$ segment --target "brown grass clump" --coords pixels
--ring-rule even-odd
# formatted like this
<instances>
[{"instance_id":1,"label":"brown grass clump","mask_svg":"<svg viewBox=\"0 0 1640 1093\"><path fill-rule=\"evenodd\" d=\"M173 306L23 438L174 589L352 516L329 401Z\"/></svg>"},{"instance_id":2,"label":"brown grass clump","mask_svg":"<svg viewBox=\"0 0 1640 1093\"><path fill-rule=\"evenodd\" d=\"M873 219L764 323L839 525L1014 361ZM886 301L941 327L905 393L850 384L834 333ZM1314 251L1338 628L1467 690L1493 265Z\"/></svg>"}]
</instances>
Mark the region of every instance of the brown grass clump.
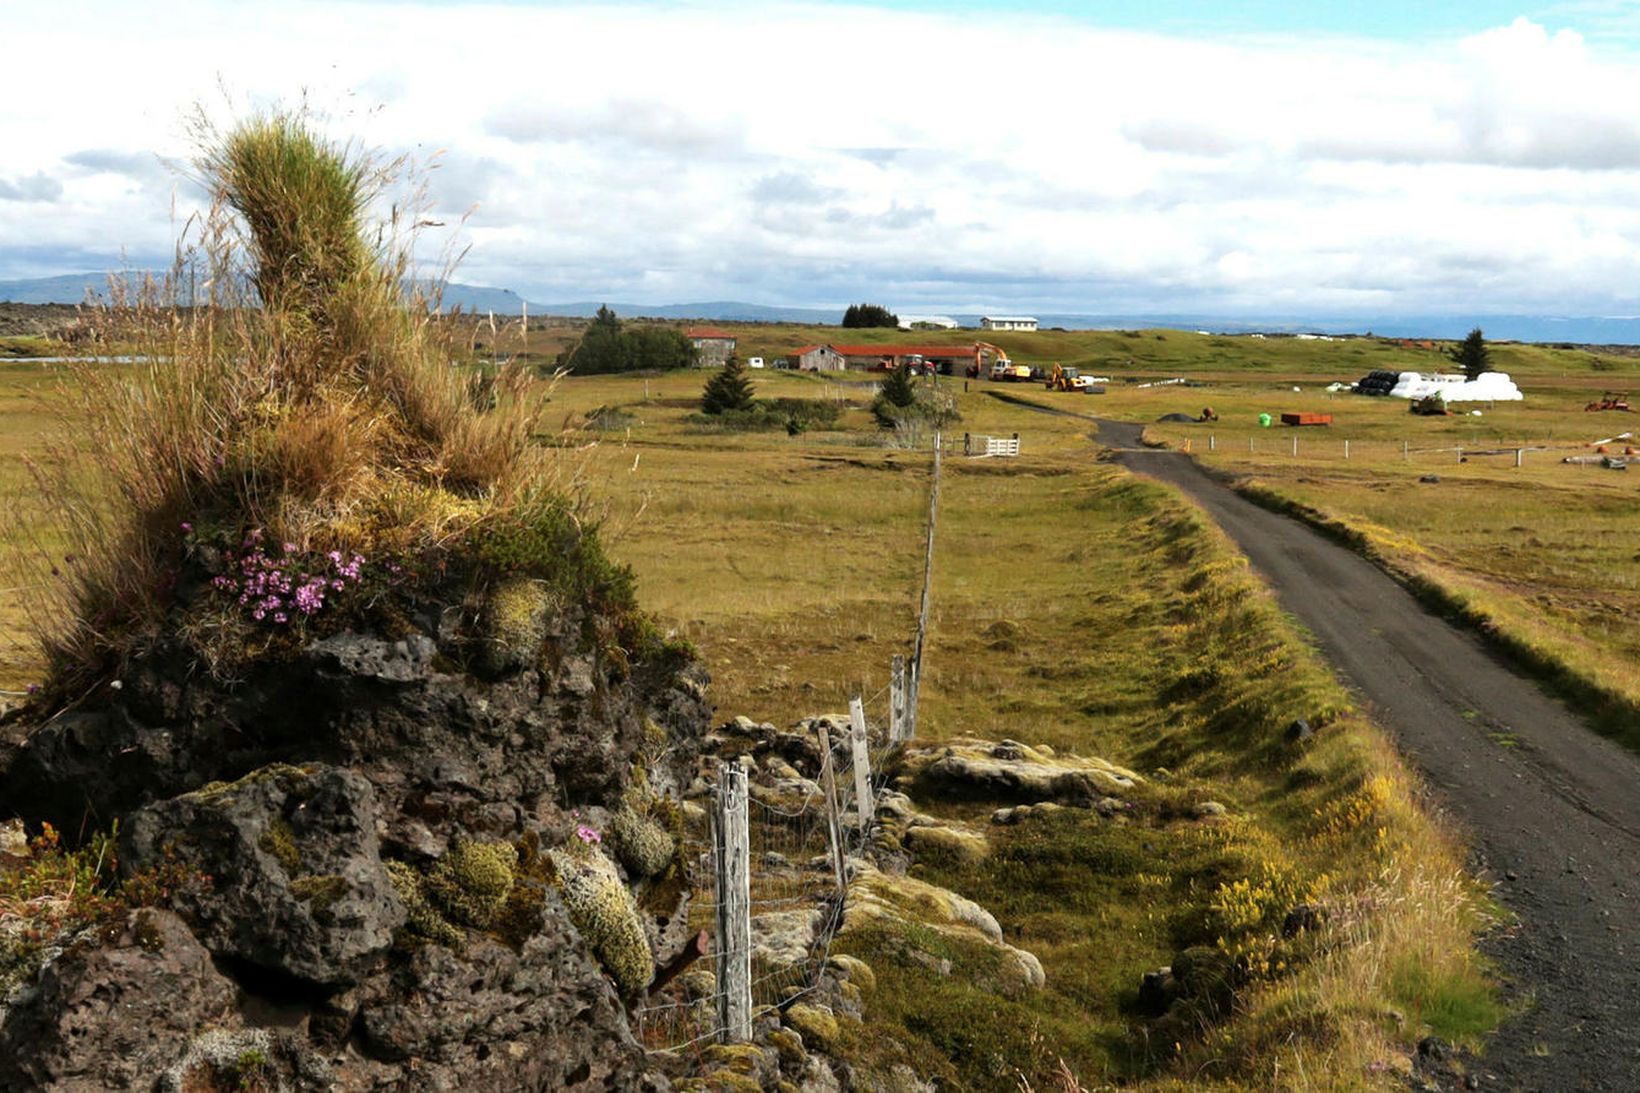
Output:
<instances>
[{"instance_id":1,"label":"brown grass clump","mask_svg":"<svg viewBox=\"0 0 1640 1093\"><path fill-rule=\"evenodd\" d=\"M529 519L528 506L560 507L530 444L542 397L517 367L483 375L451 365L424 298L406 299L411 237L398 216L377 227L365 217L394 174L354 148L327 142L300 115L275 113L246 120L224 135L205 127L196 169L214 199L210 210L191 223L172 278L115 300L102 319L139 357L134 368L86 365L66 388L65 429L47 458L32 465L38 493L64 532L64 547L42 561L49 594L33 615L53 685L61 692L110 668L158 634L195 557L209 527L218 547L254 533L306 564L333 551L379 559L384 549L409 566L495 520Z\"/></svg>"}]
</instances>

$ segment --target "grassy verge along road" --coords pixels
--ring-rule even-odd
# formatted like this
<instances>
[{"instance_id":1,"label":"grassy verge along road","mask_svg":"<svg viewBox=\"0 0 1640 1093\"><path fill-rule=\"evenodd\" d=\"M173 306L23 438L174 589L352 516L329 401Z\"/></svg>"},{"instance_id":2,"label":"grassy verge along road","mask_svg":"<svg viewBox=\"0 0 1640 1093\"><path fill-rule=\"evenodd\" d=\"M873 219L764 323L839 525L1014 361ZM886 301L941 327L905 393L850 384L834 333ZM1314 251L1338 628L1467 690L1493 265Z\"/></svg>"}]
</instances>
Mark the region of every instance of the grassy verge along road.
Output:
<instances>
[{"instance_id":1,"label":"grassy verge along road","mask_svg":"<svg viewBox=\"0 0 1640 1093\"><path fill-rule=\"evenodd\" d=\"M1514 1089L1631 1088L1640 1068L1640 1027L1634 1018L1640 995L1640 926L1633 920L1631 895L1640 878L1640 758L1593 731L1502 662L1475 636L1431 615L1405 589L1371 563L1297 522L1258 507L1210 478L1186 455L1140 447L1138 426L1106 421L1100 435L1127 467L1179 487L1208 511L1273 586L1281 603L1314 633L1325 654L1366 697L1377 722L1389 727L1469 833L1500 898L1520 919L1520 929L1494 943L1503 968L1530 996L1531 1005L1499 1031L1487 1053L1486 1066Z\"/></svg>"}]
</instances>

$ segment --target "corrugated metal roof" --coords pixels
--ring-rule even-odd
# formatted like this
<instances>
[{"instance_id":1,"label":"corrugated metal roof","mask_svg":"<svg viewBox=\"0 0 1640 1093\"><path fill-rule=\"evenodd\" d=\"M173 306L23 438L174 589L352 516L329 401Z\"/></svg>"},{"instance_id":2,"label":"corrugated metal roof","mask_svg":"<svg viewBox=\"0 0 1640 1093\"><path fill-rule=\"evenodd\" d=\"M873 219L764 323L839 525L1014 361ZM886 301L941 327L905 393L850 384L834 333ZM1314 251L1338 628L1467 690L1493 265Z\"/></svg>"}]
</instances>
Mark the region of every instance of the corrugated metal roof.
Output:
<instances>
[{"instance_id":1,"label":"corrugated metal roof","mask_svg":"<svg viewBox=\"0 0 1640 1093\"><path fill-rule=\"evenodd\" d=\"M947 345L834 345L830 347L846 356L895 356L902 357L914 354L930 357L972 357L975 349L970 345L953 346Z\"/></svg>"}]
</instances>

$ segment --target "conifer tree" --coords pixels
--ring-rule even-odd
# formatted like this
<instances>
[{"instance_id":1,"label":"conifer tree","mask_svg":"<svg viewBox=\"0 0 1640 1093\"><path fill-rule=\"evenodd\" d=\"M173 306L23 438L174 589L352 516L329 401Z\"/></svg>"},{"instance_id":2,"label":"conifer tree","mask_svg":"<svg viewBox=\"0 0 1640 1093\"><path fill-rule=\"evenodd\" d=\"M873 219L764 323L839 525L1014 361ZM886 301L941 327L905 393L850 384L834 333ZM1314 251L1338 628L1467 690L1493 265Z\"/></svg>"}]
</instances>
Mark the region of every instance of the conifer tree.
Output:
<instances>
[{"instance_id":1,"label":"conifer tree","mask_svg":"<svg viewBox=\"0 0 1640 1093\"><path fill-rule=\"evenodd\" d=\"M707 414L720 414L726 411L750 409L754 396L754 388L738 357L731 357L722 370L710 378L703 389L702 402L702 411Z\"/></svg>"},{"instance_id":2,"label":"conifer tree","mask_svg":"<svg viewBox=\"0 0 1640 1093\"><path fill-rule=\"evenodd\" d=\"M1460 366L1468 380L1475 380L1481 374L1490 370L1489 353L1481 329L1477 327L1473 329L1465 339L1449 350L1450 358Z\"/></svg>"}]
</instances>

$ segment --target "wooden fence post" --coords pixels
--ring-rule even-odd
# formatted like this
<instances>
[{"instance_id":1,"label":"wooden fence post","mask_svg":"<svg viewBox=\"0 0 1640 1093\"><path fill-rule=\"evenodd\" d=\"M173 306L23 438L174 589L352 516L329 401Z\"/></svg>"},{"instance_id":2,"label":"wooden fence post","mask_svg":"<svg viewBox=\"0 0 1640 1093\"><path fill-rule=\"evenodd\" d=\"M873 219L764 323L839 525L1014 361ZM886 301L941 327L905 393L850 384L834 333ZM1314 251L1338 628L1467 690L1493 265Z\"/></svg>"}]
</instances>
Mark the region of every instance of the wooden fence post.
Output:
<instances>
[{"instance_id":1,"label":"wooden fence post","mask_svg":"<svg viewBox=\"0 0 1640 1093\"><path fill-rule=\"evenodd\" d=\"M1347 462L1350 458L1350 441L1346 438L1343 442L1343 457Z\"/></svg>"},{"instance_id":2,"label":"wooden fence post","mask_svg":"<svg viewBox=\"0 0 1640 1093\"><path fill-rule=\"evenodd\" d=\"M857 695L850 700L850 740L854 778L858 825L862 835L868 830L874 816L874 804L871 788L871 775L866 724L862 699Z\"/></svg>"},{"instance_id":3,"label":"wooden fence post","mask_svg":"<svg viewBox=\"0 0 1640 1093\"><path fill-rule=\"evenodd\" d=\"M1403 440L1403 462L1407 462L1409 459L1408 441Z\"/></svg>"},{"instance_id":4,"label":"wooden fence post","mask_svg":"<svg viewBox=\"0 0 1640 1093\"><path fill-rule=\"evenodd\" d=\"M840 897L846 893L847 878L845 851L830 739L827 729L823 723L817 727L821 756L822 786L827 812L827 823L835 885Z\"/></svg>"},{"instance_id":5,"label":"wooden fence post","mask_svg":"<svg viewBox=\"0 0 1640 1093\"><path fill-rule=\"evenodd\" d=\"M713 840L715 860L717 939L716 967L719 1037L721 1042L743 1042L751 1040L751 968L748 788L745 770L737 763L721 765L713 815Z\"/></svg>"},{"instance_id":6,"label":"wooden fence post","mask_svg":"<svg viewBox=\"0 0 1640 1093\"><path fill-rule=\"evenodd\" d=\"M930 608L932 576L941 466L940 450L937 431L934 449L930 498L925 550L925 570L918 624L908 683L908 724L907 739L914 738L919 714L920 684Z\"/></svg>"},{"instance_id":7,"label":"wooden fence post","mask_svg":"<svg viewBox=\"0 0 1640 1093\"><path fill-rule=\"evenodd\" d=\"M1292 437L1292 456L1297 458L1299 445L1298 442L1298 436L1295 431Z\"/></svg>"},{"instance_id":8,"label":"wooden fence post","mask_svg":"<svg viewBox=\"0 0 1640 1093\"><path fill-rule=\"evenodd\" d=\"M895 654L891 661L889 731L890 743L897 743L905 738L907 709L906 698L906 660L903 654Z\"/></svg>"},{"instance_id":9,"label":"wooden fence post","mask_svg":"<svg viewBox=\"0 0 1640 1093\"><path fill-rule=\"evenodd\" d=\"M1211 433L1208 438L1209 442L1209 452L1212 452L1216 450L1216 437Z\"/></svg>"},{"instance_id":10,"label":"wooden fence post","mask_svg":"<svg viewBox=\"0 0 1640 1093\"><path fill-rule=\"evenodd\" d=\"M1515 451L1515 461L1514 465L1518 468L1523 466L1523 448L1517 448Z\"/></svg>"}]
</instances>

